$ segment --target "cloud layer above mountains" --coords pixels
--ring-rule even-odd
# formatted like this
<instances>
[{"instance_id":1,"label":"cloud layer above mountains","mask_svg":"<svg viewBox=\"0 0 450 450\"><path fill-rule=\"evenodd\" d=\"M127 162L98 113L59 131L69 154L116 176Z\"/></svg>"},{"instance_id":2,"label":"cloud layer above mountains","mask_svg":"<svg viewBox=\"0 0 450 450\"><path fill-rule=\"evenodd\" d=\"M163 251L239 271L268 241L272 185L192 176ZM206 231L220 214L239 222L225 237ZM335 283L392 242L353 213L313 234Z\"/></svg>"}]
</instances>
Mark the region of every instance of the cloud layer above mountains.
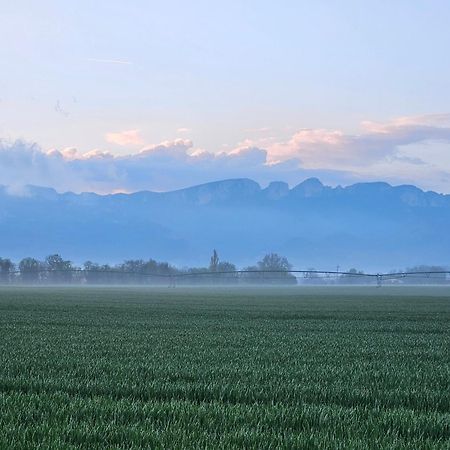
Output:
<instances>
[{"instance_id":1,"label":"cloud layer above mountains","mask_svg":"<svg viewBox=\"0 0 450 450\"><path fill-rule=\"evenodd\" d=\"M310 176L319 177L323 182L335 185L370 180L381 180L396 183L408 183L443 192L450 192L450 114L399 118L386 123L363 122L361 134L350 135L338 130L312 129L301 129L285 140L248 141L231 151L217 153L196 149L190 140L179 139L141 148L141 150L124 155L116 155L106 150L95 150L82 154L74 148L44 151L38 145L19 141L13 143L1 142L0 147L0 184L10 186L11 192L20 193L24 185L29 184L53 187L59 191L131 192L139 190L170 190L220 179L244 177L254 179L263 184L273 180L282 180L294 184ZM143 146L139 129L109 134L106 140L128 147Z\"/></svg>"}]
</instances>

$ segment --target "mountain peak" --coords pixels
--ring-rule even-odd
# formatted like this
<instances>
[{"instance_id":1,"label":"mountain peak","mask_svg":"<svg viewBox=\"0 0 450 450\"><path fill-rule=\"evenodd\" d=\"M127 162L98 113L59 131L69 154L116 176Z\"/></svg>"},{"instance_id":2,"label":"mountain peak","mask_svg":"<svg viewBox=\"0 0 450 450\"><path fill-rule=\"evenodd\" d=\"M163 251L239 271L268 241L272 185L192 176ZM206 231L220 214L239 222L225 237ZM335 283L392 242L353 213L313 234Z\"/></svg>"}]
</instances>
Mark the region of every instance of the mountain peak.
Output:
<instances>
[{"instance_id":1,"label":"mountain peak","mask_svg":"<svg viewBox=\"0 0 450 450\"><path fill-rule=\"evenodd\" d=\"M207 183L180 190L167 193L170 197L176 197L182 199L184 199L197 204L208 204L215 201L221 202L233 199L243 199L261 192L261 186L256 182L250 179L243 178L241 179L230 179Z\"/></svg>"},{"instance_id":2,"label":"mountain peak","mask_svg":"<svg viewBox=\"0 0 450 450\"><path fill-rule=\"evenodd\" d=\"M318 178L309 178L305 180L301 183L296 186L292 189L292 192L303 197L313 197L321 194L325 188L325 187Z\"/></svg>"},{"instance_id":3,"label":"mountain peak","mask_svg":"<svg viewBox=\"0 0 450 450\"><path fill-rule=\"evenodd\" d=\"M289 186L286 182L278 181L273 181L263 190L269 199L271 199L275 200L285 196L289 194Z\"/></svg>"}]
</instances>

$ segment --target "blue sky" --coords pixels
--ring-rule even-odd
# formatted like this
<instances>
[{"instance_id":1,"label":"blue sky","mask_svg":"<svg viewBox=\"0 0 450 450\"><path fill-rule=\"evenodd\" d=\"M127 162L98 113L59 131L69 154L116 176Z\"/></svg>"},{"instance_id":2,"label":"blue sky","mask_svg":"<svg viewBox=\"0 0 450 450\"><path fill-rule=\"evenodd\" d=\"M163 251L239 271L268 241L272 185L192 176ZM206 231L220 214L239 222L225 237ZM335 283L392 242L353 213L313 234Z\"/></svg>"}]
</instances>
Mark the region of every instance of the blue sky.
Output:
<instances>
[{"instance_id":1,"label":"blue sky","mask_svg":"<svg viewBox=\"0 0 450 450\"><path fill-rule=\"evenodd\" d=\"M217 177L250 176L263 183L271 179L283 179L293 184L312 174L331 184L380 179L396 183L413 183L427 189L450 192L450 28L450 3L446 1L259 1L195 2L110 1L19 1L2 3L0 98L0 183L48 183L60 190L128 191L138 189L171 189ZM165 172L164 182L154 172Z\"/></svg>"}]
</instances>

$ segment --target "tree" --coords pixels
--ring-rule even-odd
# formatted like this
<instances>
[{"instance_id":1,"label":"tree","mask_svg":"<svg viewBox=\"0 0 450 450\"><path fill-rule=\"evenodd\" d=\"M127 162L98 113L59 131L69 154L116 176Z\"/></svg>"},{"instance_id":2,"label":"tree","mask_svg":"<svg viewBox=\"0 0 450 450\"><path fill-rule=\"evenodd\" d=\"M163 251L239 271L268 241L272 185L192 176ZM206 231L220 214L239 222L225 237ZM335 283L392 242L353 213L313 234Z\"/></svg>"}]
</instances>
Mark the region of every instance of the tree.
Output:
<instances>
[{"instance_id":1,"label":"tree","mask_svg":"<svg viewBox=\"0 0 450 450\"><path fill-rule=\"evenodd\" d=\"M134 284L139 284L143 282L143 278L142 274L144 271L144 266L145 264L143 260L127 260L118 266L117 267L118 271L122 273L120 277L121 283Z\"/></svg>"},{"instance_id":2,"label":"tree","mask_svg":"<svg viewBox=\"0 0 450 450\"><path fill-rule=\"evenodd\" d=\"M276 284L280 283L285 284L297 284L297 278L288 272L292 269L292 265L289 262L286 257L281 256L276 253L272 253L265 255L263 259L257 263L258 270L264 271L261 278L263 283L271 283Z\"/></svg>"},{"instance_id":3,"label":"tree","mask_svg":"<svg viewBox=\"0 0 450 450\"><path fill-rule=\"evenodd\" d=\"M63 259L59 254L54 254L46 257L45 262L45 267L47 270L47 278L49 282L54 283L71 283L73 276L73 267L71 262Z\"/></svg>"},{"instance_id":4,"label":"tree","mask_svg":"<svg viewBox=\"0 0 450 450\"><path fill-rule=\"evenodd\" d=\"M288 261L286 257L281 256L276 253L271 253L264 256L262 260L258 262L258 266L259 270L272 271L288 271L292 269L292 265Z\"/></svg>"},{"instance_id":5,"label":"tree","mask_svg":"<svg viewBox=\"0 0 450 450\"><path fill-rule=\"evenodd\" d=\"M258 266L248 266L243 268L243 271L241 275L241 278L244 283L248 283L250 284L254 283L258 284L260 283L262 278L262 274L258 272L260 271Z\"/></svg>"},{"instance_id":6,"label":"tree","mask_svg":"<svg viewBox=\"0 0 450 450\"><path fill-rule=\"evenodd\" d=\"M236 272L236 266L229 262L223 261L218 264L217 268L217 272L219 272L218 277L218 281L223 284L230 284L238 282L238 274L234 272Z\"/></svg>"},{"instance_id":7,"label":"tree","mask_svg":"<svg viewBox=\"0 0 450 450\"><path fill-rule=\"evenodd\" d=\"M217 251L214 248L213 252L213 256L212 254L210 261L209 270L213 272L216 272L219 264L219 259Z\"/></svg>"},{"instance_id":8,"label":"tree","mask_svg":"<svg viewBox=\"0 0 450 450\"><path fill-rule=\"evenodd\" d=\"M217 267L217 271L222 272L232 272L236 271L236 266L233 264L229 262L225 261L221 262L220 262Z\"/></svg>"},{"instance_id":9,"label":"tree","mask_svg":"<svg viewBox=\"0 0 450 450\"><path fill-rule=\"evenodd\" d=\"M6 259L0 258L0 282L3 283L8 283L10 280L11 276L11 272L13 272L15 268L15 266L13 262L9 259L5 258Z\"/></svg>"},{"instance_id":10,"label":"tree","mask_svg":"<svg viewBox=\"0 0 450 450\"><path fill-rule=\"evenodd\" d=\"M22 281L28 283L34 284L39 282L40 278L40 272L43 268L43 264L39 261L33 258L28 257L21 260L19 264L19 269Z\"/></svg>"},{"instance_id":11,"label":"tree","mask_svg":"<svg viewBox=\"0 0 450 450\"><path fill-rule=\"evenodd\" d=\"M167 276L173 275L177 273L177 270L168 263L166 262L159 262L161 263L157 263L157 273L162 276L159 278L153 278L152 283L156 282L165 284L169 282L170 284L171 282L171 277Z\"/></svg>"},{"instance_id":12,"label":"tree","mask_svg":"<svg viewBox=\"0 0 450 450\"><path fill-rule=\"evenodd\" d=\"M96 263L91 261L86 261L83 266L84 266L85 275L85 279L87 283L91 284L91 283L95 284L101 282L101 277L99 276L100 268L99 264Z\"/></svg>"}]
</instances>

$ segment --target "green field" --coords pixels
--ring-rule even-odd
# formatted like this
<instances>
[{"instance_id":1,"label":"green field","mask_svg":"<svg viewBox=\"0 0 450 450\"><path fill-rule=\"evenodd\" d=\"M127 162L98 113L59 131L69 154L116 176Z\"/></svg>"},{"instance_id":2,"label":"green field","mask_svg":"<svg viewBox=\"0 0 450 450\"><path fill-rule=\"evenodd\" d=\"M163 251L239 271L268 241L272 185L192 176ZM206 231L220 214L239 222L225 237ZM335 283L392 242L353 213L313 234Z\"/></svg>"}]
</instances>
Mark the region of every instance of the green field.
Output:
<instances>
[{"instance_id":1,"label":"green field","mask_svg":"<svg viewBox=\"0 0 450 450\"><path fill-rule=\"evenodd\" d=\"M450 448L450 292L444 288L274 288L237 290L121 288L5 288L0 289L0 448L259 448L386 448L393 449Z\"/></svg>"}]
</instances>

